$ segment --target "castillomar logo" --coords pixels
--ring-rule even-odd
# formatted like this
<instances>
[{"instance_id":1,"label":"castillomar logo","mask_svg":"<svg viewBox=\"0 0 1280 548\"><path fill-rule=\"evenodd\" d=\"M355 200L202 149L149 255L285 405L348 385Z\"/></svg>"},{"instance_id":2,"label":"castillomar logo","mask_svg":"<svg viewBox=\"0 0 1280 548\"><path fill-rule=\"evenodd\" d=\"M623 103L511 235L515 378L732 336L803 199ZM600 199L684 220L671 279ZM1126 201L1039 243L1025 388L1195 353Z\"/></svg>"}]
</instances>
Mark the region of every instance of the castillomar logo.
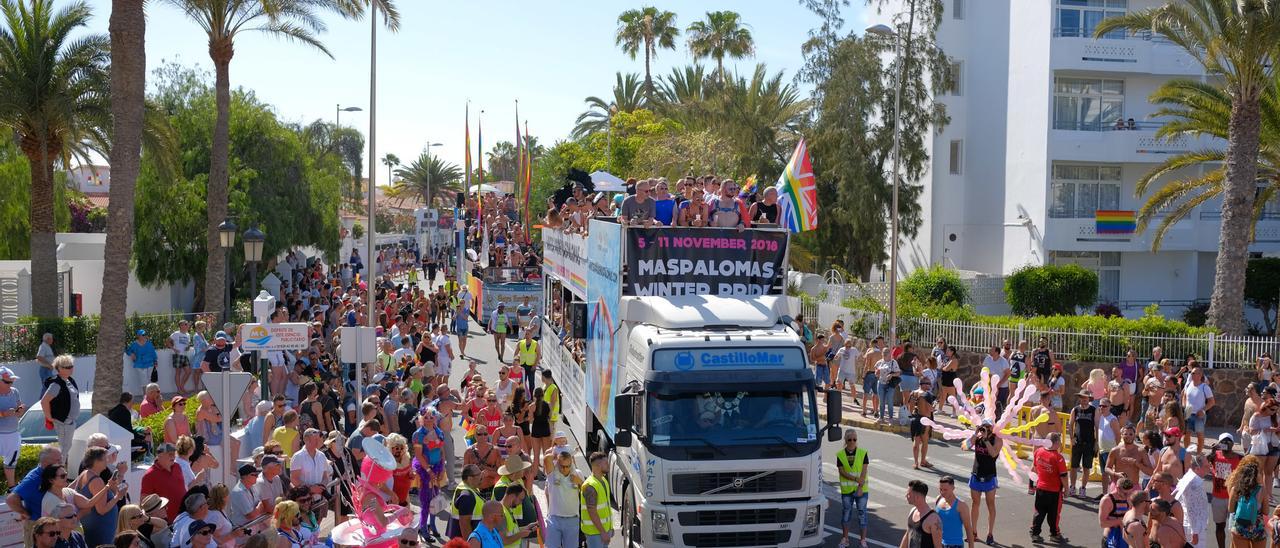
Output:
<instances>
[{"instance_id":1,"label":"castillomar logo","mask_svg":"<svg viewBox=\"0 0 1280 548\"><path fill-rule=\"evenodd\" d=\"M249 331L247 341L254 345L266 345L271 341L272 337L267 329L261 326L254 326Z\"/></svg>"}]
</instances>

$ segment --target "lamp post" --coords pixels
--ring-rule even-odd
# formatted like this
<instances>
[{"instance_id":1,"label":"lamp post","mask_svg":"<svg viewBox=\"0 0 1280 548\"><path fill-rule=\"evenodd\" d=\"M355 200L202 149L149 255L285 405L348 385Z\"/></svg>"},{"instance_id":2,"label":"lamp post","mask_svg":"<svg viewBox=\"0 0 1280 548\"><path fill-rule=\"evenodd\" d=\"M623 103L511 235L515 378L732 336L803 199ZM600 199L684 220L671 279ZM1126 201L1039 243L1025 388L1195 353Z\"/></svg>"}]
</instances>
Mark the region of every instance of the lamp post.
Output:
<instances>
[{"instance_id":1,"label":"lamp post","mask_svg":"<svg viewBox=\"0 0 1280 548\"><path fill-rule=\"evenodd\" d=\"M336 103L335 110L335 126L340 127L340 116L341 112L358 112L364 110L360 107L353 106L349 107L342 107Z\"/></svg>"},{"instance_id":2,"label":"lamp post","mask_svg":"<svg viewBox=\"0 0 1280 548\"><path fill-rule=\"evenodd\" d=\"M897 316L896 301L896 287L898 250L900 146L901 124L901 96L902 92L905 60L900 58L902 42L901 37L896 31L884 24L878 24L866 29L866 33L894 39L895 56L899 56L898 69L895 78L895 104L892 155L892 196L890 216L891 222L891 241L889 279L889 344L896 345L896 320Z\"/></svg>"},{"instance_id":3,"label":"lamp post","mask_svg":"<svg viewBox=\"0 0 1280 548\"><path fill-rule=\"evenodd\" d=\"M218 226L220 246L224 253L224 262L226 266L227 279L224 285L225 290L224 299L224 306L222 322L225 324L231 316L231 308L232 304L231 297L230 250L234 247L237 227L229 217Z\"/></svg>"},{"instance_id":4,"label":"lamp post","mask_svg":"<svg viewBox=\"0 0 1280 548\"><path fill-rule=\"evenodd\" d=\"M244 257L250 268L251 298L255 297L257 293L257 264L262 258L265 235L255 227L252 226L242 234L244 249ZM262 401L268 401L269 396L267 384L268 373L266 362L262 357L260 352L255 351L255 359L259 365L259 382ZM262 317L257 320L263 321Z\"/></svg>"},{"instance_id":5,"label":"lamp post","mask_svg":"<svg viewBox=\"0 0 1280 548\"><path fill-rule=\"evenodd\" d=\"M433 160L430 148L435 147L442 146L442 143L434 143L429 140L424 148L428 157L426 188L425 196L426 208L429 214L433 209L433 197L431 193L431 176ZM427 233L427 240L423 253L429 253L433 244L435 227L432 227ZM428 284L432 283L429 279Z\"/></svg>"}]
</instances>

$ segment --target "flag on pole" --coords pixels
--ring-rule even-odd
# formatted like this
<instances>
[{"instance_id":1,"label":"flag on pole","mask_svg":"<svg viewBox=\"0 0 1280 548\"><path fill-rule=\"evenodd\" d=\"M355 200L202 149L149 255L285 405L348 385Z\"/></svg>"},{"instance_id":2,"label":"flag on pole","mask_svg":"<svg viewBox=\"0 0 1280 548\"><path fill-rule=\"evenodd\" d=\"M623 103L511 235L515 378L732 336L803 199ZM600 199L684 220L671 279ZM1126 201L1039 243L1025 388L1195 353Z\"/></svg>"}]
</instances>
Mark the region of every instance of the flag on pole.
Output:
<instances>
[{"instance_id":1,"label":"flag on pole","mask_svg":"<svg viewBox=\"0 0 1280 548\"><path fill-rule=\"evenodd\" d=\"M515 125L515 164L514 166L516 171L513 177L514 186L513 192L517 194L522 190L520 188L523 182L523 142L521 137L520 124L518 112L518 98L515 102L515 114L516 118Z\"/></svg>"},{"instance_id":2,"label":"flag on pole","mask_svg":"<svg viewBox=\"0 0 1280 548\"><path fill-rule=\"evenodd\" d=\"M532 172L532 150L529 142L525 144L524 151L526 156L526 160L524 164L524 180L523 199L525 234L526 243L531 242L530 225L532 218L530 204ZM530 139L526 119L525 124L525 136L526 140Z\"/></svg>"},{"instance_id":3,"label":"flag on pole","mask_svg":"<svg viewBox=\"0 0 1280 548\"><path fill-rule=\"evenodd\" d=\"M477 209L477 224L483 228L484 212L484 205L483 192L479 192L480 186L485 184L485 180L483 168L484 160L482 137L482 122L481 117L483 109L477 120L477 200L478 204Z\"/></svg>"},{"instance_id":4,"label":"flag on pole","mask_svg":"<svg viewBox=\"0 0 1280 548\"><path fill-rule=\"evenodd\" d=\"M469 196L471 183L471 158L470 149L469 126L469 103L465 111L464 128L465 126L464 153L464 199Z\"/></svg>"},{"instance_id":5,"label":"flag on pole","mask_svg":"<svg viewBox=\"0 0 1280 548\"><path fill-rule=\"evenodd\" d=\"M801 137L791 158L775 186L778 191L780 208L778 222L792 232L802 232L816 229L818 225L818 211L816 181L813 174L805 140Z\"/></svg>"},{"instance_id":6,"label":"flag on pole","mask_svg":"<svg viewBox=\"0 0 1280 548\"><path fill-rule=\"evenodd\" d=\"M754 174L748 176L742 186L740 193L743 195L750 195L756 193L757 178Z\"/></svg>"}]
</instances>

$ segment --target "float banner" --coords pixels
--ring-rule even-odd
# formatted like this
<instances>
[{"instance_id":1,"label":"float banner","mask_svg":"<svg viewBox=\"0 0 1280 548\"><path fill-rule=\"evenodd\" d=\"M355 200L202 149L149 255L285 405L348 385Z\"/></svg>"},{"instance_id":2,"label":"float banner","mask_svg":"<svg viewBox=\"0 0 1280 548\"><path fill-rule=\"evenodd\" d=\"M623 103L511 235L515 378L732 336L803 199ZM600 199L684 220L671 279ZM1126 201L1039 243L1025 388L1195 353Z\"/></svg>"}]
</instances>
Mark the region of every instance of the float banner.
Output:
<instances>
[{"instance_id":1,"label":"float banner","mask_svg":"<svg viewBox=\"0 0 1280 548\"><path fill-rule=\"evenodd\" d=\"M697 228L627 228L627 282L622 290L624 295L647 296L709 295L722 296L747 296L781 294L783 288L779 282L783 272L787 241L787 233L779 231Z\"/></svg>"},{"instance_id":2,"label":"float banner","mask_svg":"<svg viewBox=\"0 0 1280 548\"><path fill-rule=\"evenodd\" d=\"M585 299L586 295L587 249L587 238L581 235L568 233L555 228L544 228L542 232L543 254L543 261L544 269L567 283L569 288L580 297Z\"/></svg>"},{"instance_id":3,"label":"float banner","mask_svg":"<svg viewBox=\"0 0 1280 548\"><path fill-rule=\"evenodd\" d=\"M587 276L587 345L586 350L587 370L586 394L587 404L595 413L610 436L617 434L612 407L617 383L622 341L617 340L617 333L621 324L620 303L621 226L615 223L598 220L591 220L587 248L588 271Z\"/></svg>"}]
</instances>

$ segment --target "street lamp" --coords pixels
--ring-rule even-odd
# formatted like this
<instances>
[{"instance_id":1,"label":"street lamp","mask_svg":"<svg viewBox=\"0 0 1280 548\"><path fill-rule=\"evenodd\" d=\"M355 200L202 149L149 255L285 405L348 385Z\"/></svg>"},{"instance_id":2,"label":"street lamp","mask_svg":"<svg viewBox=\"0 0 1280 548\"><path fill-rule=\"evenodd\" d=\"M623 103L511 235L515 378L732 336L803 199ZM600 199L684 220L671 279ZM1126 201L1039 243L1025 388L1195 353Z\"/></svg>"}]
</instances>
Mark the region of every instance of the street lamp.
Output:
<instances>
[{"instance_id":1,"label":"street lamp","mask_svg":"<svg viewBox=\"0 0 1280 548\"><path fill-rule=\"evenodd\" d=\"M224 300L223 323L229 322L231 311L230 251L234 247L237 227L230 217L221 223L218 228L219 232L219 242L224 254L224 261L227 281L223 284L225 289Z\"/></svg>"},{"instance_id":2,"label":"street lamp","mask_svg":"<svg viewBox=\"0 0 1280 548\"><path fill-rule=\"evenodd\" d=\"M433 198L431 192L431 162L427 166L426 197L426 207L431 210ZM428 160L432 159L429 148L442 146L442 143L433 143L428 140L428 142L423 149L428 153Z\"/></svg>"},{"instance_id":3,"label":"street lamp","mask_svg":"<svg viewBox=\"0 0 1280 548\"><path fill-rule=\"evenodd\" d=\"M360 107L353 106L349 107L342 107L336 103L335 108L335 125L340 128L340 116L341 112L358 112L364 110Z\"/></svg>"},{"instance_id":4,"label":"street lamp","mask_svg":"<svg viewBox=\"0 0 1280 548\"><path fill-rule=\"evenodd\" d=\"M897 345L896 330L897 309L896 304L896 287L898 250L899 198L900 140L902 116L901 107L901 98L903 83L905 60L901 58L901 36L894 30L885 24L878 24L866 29L866 33L894 39L895 56L899 57L898 68L895 78L895 103L892 154L892 196L890 216L891 222L891 241L889 279L889 344Z\"/></svg>"},{"instance_id":5,"label":"street lamp","mask_svg":"<svg viewBox=\"0 0 1280 548\"><path fill-rule=\"evenodd\" d=\"M262 257L265 235L255 227L251 227L243 233L244 256L245 261L249 263L250 269L251 290L249 295L255 295L257 292L257 263L261 261Z\"/></svg>"}]
</instances>

